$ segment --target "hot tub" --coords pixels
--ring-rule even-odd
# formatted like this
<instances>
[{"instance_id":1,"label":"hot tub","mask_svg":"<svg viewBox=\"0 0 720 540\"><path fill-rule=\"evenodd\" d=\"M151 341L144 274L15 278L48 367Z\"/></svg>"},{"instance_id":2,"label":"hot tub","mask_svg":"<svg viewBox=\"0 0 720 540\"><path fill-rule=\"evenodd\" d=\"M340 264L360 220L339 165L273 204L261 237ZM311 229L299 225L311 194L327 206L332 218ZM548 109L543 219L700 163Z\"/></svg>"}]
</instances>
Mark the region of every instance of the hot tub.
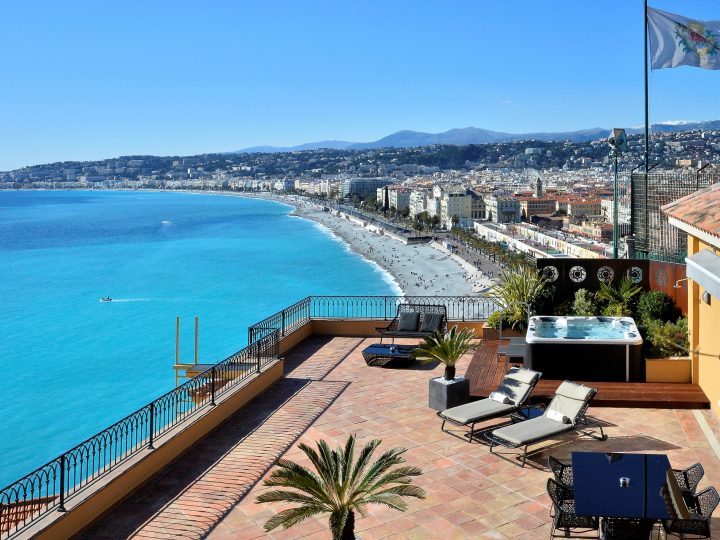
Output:
<instances>
[{"instance_id":1,"label":"hot tub","mask_svg":"<svg viewBox=\"0 0 720 540\"><path fill-rule=\"evenodd\" d=\"M543 372L543 379L587 381L624 381L645 382L645 366L642 351L642 339L633 319L628 317L571 317L535 316L530 318L526 339L527 347L525 363L528 368Z\"/></svg>"}]
</instances>

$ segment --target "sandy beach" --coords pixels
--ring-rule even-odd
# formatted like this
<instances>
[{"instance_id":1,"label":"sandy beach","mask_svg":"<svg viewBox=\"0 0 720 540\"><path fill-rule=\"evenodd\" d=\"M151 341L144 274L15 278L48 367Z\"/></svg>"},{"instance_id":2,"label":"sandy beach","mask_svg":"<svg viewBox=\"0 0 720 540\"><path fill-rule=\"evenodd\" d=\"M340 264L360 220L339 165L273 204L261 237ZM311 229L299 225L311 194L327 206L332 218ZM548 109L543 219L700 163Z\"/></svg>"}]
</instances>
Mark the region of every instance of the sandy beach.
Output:
<instances>
[{"instance_id":1,"label":"sandy beach","mask_svg":"<svg viewBox=\"0 0 720 540\"><path fill-rule=\"evenodd\" d=\"M333 212L325 212L324 208L299 197L274 195L270 198L296 207L294 215L315 221L346 242L354 252L380 266L391 275L402 293L409 296L448 295L454 296L475 295L492 284L491 280L458 257L449 253L439 245L435 246L428 244L408 245L390 236L378 233L371 227L364 227L359 223L338 216Z\"/></svg>"}]
</instances>

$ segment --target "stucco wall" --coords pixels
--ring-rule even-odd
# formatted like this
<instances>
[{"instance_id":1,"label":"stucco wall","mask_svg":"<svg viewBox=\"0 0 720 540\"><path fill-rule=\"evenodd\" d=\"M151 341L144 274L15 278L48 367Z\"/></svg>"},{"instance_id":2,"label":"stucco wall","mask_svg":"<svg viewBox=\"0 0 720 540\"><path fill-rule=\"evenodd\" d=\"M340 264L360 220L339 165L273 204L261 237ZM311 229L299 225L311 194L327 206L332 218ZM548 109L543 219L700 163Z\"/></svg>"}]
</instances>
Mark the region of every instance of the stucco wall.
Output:
<instances>
[{"instance_id":1,"label":"stucco wall","mask_svg":"<svg viewBox=\"0 0 720 540\"><path fill-rule=\"evenodd\" d=\"M710 401L712 409L716 414L720 414L720 298L711 297L711 305L707 305L700 299L705 290L694 281L690 281L688 289L688 309L690 348L693 353L693 381L700 385ZM720 255L720 250L689 235L688 240L688 256L692 255L704 249L709 249Z\"/></svg>"}]
</instances>

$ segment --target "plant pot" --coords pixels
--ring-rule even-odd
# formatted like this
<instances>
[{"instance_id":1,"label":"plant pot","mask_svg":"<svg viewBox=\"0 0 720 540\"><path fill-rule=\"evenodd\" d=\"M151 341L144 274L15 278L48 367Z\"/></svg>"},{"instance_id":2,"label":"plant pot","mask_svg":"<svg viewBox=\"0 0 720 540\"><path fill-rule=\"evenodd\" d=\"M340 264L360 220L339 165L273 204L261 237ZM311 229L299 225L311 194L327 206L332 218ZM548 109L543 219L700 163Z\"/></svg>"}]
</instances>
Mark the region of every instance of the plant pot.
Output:
<instances>
[{"instance_id":1,"label":"plant pot","mask_svg":"<svg viewBox=\"0 0 720 540\"><path fill-rule=\"evenodd\" d=\"M452 381L447 381L442 378L435 378L429 380L429 407L437 411L441 411L455 406L464 404L469 401L469 380L464 378L457 378Z\"/></svg>"},{"instance_id":2,"label":"plant pot","mask_svg":"<svg viewBox=\"0 0 720 540\"><path fill-rule=\"evenodd\" d=\"M484 324L482 328L481 335L483 340L499 340L499 330L491 327L486 324ZM508 328L503 328L502 333L503 338L516 337L522 337L526 336L526 330L512 330Z\"/></svg>"}]
</instances>

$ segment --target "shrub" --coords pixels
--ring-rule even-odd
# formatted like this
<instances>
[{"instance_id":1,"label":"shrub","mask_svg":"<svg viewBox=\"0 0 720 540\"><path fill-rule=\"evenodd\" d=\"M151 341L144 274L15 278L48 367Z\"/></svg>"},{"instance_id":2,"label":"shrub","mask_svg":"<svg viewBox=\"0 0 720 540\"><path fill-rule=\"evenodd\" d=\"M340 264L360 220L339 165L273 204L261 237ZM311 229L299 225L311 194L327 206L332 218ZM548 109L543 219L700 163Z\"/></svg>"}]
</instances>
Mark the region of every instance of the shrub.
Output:
<instances>
[{"instance_id":1,"label":"shrub","mask_svg":"<svg viewBox=\"0 0 720 540\"><path fill-rule=\"evenodd\" d=\"M681 317L674 323L670 321L664 323L658 320L652 320L647 323L647 333L651 348L648 354L662 357L677 356L686 356L689 352L688 327L688 321L686 317Z\"/></svg>"},{"instance_id":2,"label":"shrub","mask_svg":"<svg viewBox=\"0 0 720 540\"><path fill-rule=\"evenodd\" d=\"M658 320L663 322L675 320L679 315L679 311L671 297L662 291L647 291L640 295L637 306L637 314L639 319L644 322L649 322L653 320Z\"/></svg>"},{"instance_id":3,"label":"shrub","mask_svg":"<svg viewBox=\"0 0 720 540\"><path fill-rule=\"evenodd\" d=\"M603 315L614 316L632 316L635 305L636 298L642 291L641 287L632 283L629 279L623 277L619 282L617 287L603 282L600 283L600 289L596 294L596 299L605 303L603 310Z\"/></svg>"},{"instance_id":4,"label":"shrub","mask_svg":"<svg viewBox=\"0 0 720 540\"><path fill-rule=\"evenodd\" d=\"M555 301L556 288L553 284L546 283L537 293L531 305L533 314L542 315L550 315L554 314L556 304Z\"/></svg>"},{"instance_id":5,"label":"shrub","mask_svg":"<svg viewBox=\"0 0 720 540\"><path fill-rule=\"evenodd\" d=\"M490 314L486 322L488 326L494 329L499 329L501 320L502 320L502 327L505 329L511 328L511 323L512 323L509 312L506 312L498 310Z\"/></svg>"},{"instance_id":6,"label":"shrub","mask_svg":"<svg viewBox=\"0 0 720 540\"><path fill-rule=\"evenodd\" d=\"M598 315L599 312L596 300L595 299L595 295L589 291L583 288L577 290L572 305L572 313L577 316L593 316Z\"/></svg>"},{"instance_id":7,"label":"shrub","mask_svg":"<svg viewBox=\"0 0 720 540\"><path fill-rule=\"evenodd\" d=\"M532 304L544 288L547 282L546 278L539 275L536 269L520 264L514 264L502 270L500 275L501 283L493 286L487 295L491 299L507 314L508 327L514 329L525 329L528 315L524 303ZM503 327L505 327L505 318L503 318Z\"/></svg>"}]
</instances>

